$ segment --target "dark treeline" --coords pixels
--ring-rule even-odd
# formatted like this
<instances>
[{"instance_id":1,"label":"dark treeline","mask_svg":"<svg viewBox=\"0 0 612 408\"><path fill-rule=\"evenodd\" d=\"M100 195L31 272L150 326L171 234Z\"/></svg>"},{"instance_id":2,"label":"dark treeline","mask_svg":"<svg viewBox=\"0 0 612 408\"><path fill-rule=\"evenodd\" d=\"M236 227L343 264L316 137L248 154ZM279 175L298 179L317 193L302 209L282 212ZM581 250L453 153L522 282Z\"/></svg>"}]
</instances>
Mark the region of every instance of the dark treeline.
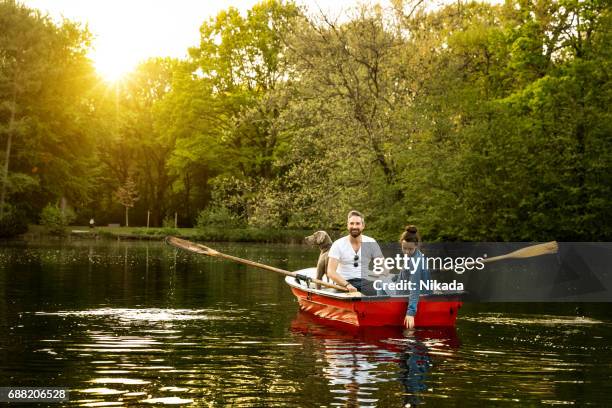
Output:
<instances>
[{"instance_id":1,"label":"dark treeline","mask_svg":"<svg viewBox=\"0 0 612 408\"><path fill-rule=\"evenodd\" d=\"M60 24L13 1L1 0L0 7L0 139L2 143L1 201L3 229L17 218L39 223L44 207L70 208L83 225L93 216L99 224L124 222L127 207L130 225L145 225L149 210L151 225L161 225L178 215L179 225L328 229L341 227L350 208L363 210L370 232L379 238L394 238L405 223L419 224L428 240L612 240L612 133L610 69L612 39L609 2L604 0L509 0L503 5L459 1L435 10L426 2L393 1L393 8L361 7L337 21L321 15L312 16L292 3L265 0L243 15L231 8L202 24L200 44L190 50L186 60L156 58L145 62L120 83L110 86L98 79L87 56L91 34L70 20Z\"/></svg>"}]
</instances>

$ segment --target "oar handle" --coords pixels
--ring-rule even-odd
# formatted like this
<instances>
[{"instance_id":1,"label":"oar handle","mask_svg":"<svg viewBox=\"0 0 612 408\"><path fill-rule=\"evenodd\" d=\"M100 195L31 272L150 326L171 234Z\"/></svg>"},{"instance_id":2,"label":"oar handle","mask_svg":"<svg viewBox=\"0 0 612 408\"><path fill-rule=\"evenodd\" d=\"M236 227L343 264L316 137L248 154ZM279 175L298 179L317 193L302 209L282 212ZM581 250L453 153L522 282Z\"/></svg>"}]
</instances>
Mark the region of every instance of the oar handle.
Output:
<instances>
[{"instance_id":1,"label":"oar handle","mask_svg":"<svg viewBox=\"0 0 612 408\"><path fill-rule=\"evenodd\" d=\"M296 273L253 261L237 257L220 252L201 244L194 243L190 241L171 236L168 236L165 241L169 244L178 248L199 254L222 258L247 265L266 270L293 277L300 278ZM349 292L347 288L331 283L314 278L309 278L310 282L345 292Z\"/></svg>"}]
</instances>

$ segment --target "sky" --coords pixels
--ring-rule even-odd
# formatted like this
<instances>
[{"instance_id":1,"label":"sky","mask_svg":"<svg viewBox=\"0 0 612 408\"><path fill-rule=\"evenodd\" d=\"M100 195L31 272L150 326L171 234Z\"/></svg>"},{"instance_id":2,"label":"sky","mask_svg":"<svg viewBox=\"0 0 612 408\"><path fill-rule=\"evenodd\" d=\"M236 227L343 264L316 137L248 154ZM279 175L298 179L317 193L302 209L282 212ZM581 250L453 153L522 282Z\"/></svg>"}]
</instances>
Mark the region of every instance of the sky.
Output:
<instances>
[{"instance_id":1,"label":"sky","mask_svg":"<svg viewBox=\"0 0 612 408\"><path fill-rule=\"evenodd\" d=\"M232 6L244 13L259 0L102 0L20 0L29 7L35 8L47 13L54 19L59 20L63 17L86 24L94 35L93 48L90 57L101 76L109 81L120 79L122 75L134 69L138 63L152 57L158 56L163 57L167 56L181 58L186 56L188 48L199 44L199 29L203 22L215 16L220 11ZM311 11L321 10L332 16L336 16L356 5L356 0L302 0L296 2ZM383 5L389 1L382 0Z\"/></svg>"}]
</instances>

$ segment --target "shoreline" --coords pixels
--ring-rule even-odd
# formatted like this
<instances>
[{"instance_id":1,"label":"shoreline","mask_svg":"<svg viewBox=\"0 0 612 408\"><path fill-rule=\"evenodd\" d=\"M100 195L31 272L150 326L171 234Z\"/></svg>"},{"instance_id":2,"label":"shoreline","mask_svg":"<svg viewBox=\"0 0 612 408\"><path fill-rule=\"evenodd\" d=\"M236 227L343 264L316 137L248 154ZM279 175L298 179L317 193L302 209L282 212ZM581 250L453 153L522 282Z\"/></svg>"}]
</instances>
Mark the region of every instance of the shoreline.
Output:
<instances>
[{"instance_id":1,"label":"shoreline","mask_svg":"<svg viewBox=\"0 0 612 408\"><path fill-rule=\"evenodd\" d=\"M66 234L62 236L54 235L47 232L44 227L37 225L30 225L28 232L12 239L23 240L27 241L46 238L67 239L78 239L89 240L93 239L116 240L130 240L161 241L170 235L193 241L212 242L243 242L266 243L285 243L290 244L303 243L305 237L312 234L313 230L290 229L244 228L210 228L205 230L196 228L157 228L135 227L99 227L91 228L87 226L70 226L66 228Z\"/></svg>"}]
</instances>

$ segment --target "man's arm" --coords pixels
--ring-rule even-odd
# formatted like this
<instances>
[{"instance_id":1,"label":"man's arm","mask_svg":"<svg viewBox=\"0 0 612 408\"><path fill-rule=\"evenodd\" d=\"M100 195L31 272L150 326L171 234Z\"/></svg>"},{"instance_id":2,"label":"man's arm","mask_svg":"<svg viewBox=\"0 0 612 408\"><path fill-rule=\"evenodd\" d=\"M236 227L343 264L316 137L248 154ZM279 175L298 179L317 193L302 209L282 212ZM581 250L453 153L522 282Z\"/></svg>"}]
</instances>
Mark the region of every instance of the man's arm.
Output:
<instances>
[{"instance_id":1,"label":"man's arm","mask_svg":"<svg viewBox=\"0 0 612 408\"><path fill-rule=\"evenodd\" d=\"M339 285L347 288L350 292L354 292L358 290L353 286L337 272L338 263L338 259L331 257L328 258L327 276Z\"/></svg>"}]
</instances>

